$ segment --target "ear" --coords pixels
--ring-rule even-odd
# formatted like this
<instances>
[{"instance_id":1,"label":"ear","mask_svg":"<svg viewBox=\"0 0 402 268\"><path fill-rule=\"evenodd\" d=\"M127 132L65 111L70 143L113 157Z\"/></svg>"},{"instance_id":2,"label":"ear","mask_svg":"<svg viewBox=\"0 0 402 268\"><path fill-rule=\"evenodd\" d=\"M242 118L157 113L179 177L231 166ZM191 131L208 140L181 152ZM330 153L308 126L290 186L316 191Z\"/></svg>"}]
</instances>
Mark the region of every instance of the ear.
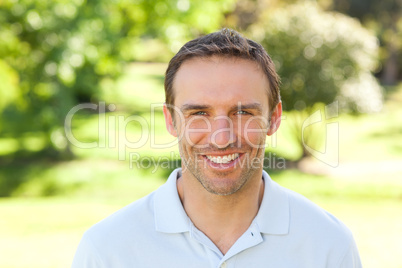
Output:
<instances>
[{"instance_id":1,"label":"ear","mask_svg":"<svg viewBox=\"0 0 402 268\"><path fill-rule=\"evenodd\" d=\"M175 137L177 137L177 132L174 126L172 114L171 114L166 105L165 103L163 107L163 112L164 114L166 127L168 132Z\"/></svg>"},{"instance_id":2,"label":"ear","mask_svg":"<svg viewBox=\"0 0 402 268\"><path fill-rule=\"evenodd\" d=\"M282 106L281 102L279 102L273 111L272 115L271 116L271 123L268 130L267 135L270 136L274 134L278 129L281 123L282 110Z\"/></svg>"}]
</instances>

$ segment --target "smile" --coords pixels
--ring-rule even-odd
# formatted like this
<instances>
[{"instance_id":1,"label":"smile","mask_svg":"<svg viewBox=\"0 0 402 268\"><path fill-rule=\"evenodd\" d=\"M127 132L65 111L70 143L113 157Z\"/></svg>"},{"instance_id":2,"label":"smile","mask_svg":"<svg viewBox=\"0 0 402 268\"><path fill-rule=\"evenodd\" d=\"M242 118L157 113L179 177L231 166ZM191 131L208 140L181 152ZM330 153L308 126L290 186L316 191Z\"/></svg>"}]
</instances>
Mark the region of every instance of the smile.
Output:
<instances>
[{"instance_id":1,"label":"smile","mask_svg":"<svg viewBox=\"0 0 402 268\"><path fill-rule=\"evenodd\" d=\"M226 164L238 158L239 157L239 153L233 153L235 154L231 154L222 156L214 156L206 155L207 158L211 161L215 163L222 164L220 163Z\"/></svg>"}]
</instances>

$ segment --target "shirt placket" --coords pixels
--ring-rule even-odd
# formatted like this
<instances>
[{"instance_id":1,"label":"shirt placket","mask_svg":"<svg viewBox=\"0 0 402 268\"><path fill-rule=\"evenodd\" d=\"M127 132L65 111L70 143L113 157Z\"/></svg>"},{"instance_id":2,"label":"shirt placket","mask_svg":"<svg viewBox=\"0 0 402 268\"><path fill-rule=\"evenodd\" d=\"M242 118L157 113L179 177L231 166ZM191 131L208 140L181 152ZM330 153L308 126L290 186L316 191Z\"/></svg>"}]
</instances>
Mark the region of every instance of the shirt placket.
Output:
<instances>
[{"instance_id":1,"label":"shirt placket","mask_svg":"<svg viewBox=\"0 0 402 268\"><path fill-rule=\"evenodd\" d=\"M192 224L191 231L191 236L205 247L206 249L211 251L208 255L212 267L223 268L235 268L235 258L237 254L247 249L255 246L264 241L257 225L254 222L249 228L235 243L224 256L213 242L203 233L199 230Z\"/></svg>"}]
</instances>

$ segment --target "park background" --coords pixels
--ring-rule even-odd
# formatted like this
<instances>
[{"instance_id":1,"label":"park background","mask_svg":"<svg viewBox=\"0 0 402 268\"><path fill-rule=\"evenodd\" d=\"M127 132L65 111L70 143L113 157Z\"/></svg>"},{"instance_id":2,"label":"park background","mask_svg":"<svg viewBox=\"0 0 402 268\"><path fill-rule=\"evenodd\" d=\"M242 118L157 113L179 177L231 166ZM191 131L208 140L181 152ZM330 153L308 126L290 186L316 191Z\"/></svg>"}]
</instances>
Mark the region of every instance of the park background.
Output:
<instances>
[{"instance_id":1,"label":"park background","mask_svg":"<svg viewBox=\"0 0 402 268\"><path fill-rule=\"evenodd\" d=\"M168 61L187 40L224 28L230 27L261 43L272 57L282 80L281 92L285 110L283 123L274 139L268 139L266 169L277 182L306 196L342 220L353 232L359 248L364 267L402 267L402 179L402 3L398 0L319 0L315 1L243 0L204 1L172 0L149 1L141 0L54 0L2 0L0 7L0 267L69 267L82 234L89 227L122 207L147 194L163 184L171 170L180 165L177 146L161 146L175 142L165 129L161 107L164 101L163 80ZM314 121L313 114L321 116L321 120Z\"/></svg>"}]
</instances>

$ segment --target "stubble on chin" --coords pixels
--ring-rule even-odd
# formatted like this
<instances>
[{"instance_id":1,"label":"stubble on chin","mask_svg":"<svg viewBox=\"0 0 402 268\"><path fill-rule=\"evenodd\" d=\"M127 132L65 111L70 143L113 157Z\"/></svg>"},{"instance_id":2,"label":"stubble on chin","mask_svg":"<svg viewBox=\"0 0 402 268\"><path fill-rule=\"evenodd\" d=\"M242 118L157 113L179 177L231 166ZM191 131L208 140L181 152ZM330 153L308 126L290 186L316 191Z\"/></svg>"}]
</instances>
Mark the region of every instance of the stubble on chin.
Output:
<instances>
[{"instance_id":1,"label":"stubble on chin","mask_svg":"<svg viewBox=\"0 0 402 268\"><path fill-rule=\"evenodd\" d=\"M237 171L212 171L208 169L208 165L204 159L197 157L194 159L191 157L183 159L182 163L183 173L187 172L191 173L191 177L195 178L202 186L207 191L212 194L223 196L227 196L237 192L251 179L258 174L262 167L263 161L263 157L256 156L251 158L249 154L245 154L241 162L237 164L238 166L236 170L240 170L239 174L235 178L227 178Z\"/></svg>"}]
</instances>

